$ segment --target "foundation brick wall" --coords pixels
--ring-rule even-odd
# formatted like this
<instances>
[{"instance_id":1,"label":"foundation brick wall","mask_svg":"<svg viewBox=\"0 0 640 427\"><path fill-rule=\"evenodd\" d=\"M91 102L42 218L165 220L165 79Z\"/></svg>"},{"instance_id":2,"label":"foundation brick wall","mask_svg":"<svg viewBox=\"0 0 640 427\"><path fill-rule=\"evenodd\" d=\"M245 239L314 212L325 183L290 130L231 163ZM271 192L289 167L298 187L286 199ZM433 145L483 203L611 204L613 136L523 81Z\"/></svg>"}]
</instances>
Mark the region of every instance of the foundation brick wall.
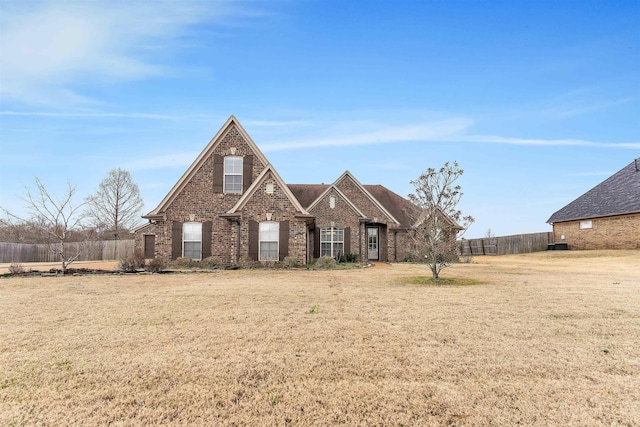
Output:
<instances>
[{"instance_id":1,"label":"foundation brick wall","mask_svg":"<svg viewBox=\"0 0 640 427\"><path fill-rule=\"evenodd\" d=\"M553 225L554 238L555 242L566 242L569 249L640 249L640 213L631 214L591 219L592 223L592 229L580 229L580 220L555 223ZM563 234L565 236L565 240L560 239Z\"/></svg>"}]
</instances>

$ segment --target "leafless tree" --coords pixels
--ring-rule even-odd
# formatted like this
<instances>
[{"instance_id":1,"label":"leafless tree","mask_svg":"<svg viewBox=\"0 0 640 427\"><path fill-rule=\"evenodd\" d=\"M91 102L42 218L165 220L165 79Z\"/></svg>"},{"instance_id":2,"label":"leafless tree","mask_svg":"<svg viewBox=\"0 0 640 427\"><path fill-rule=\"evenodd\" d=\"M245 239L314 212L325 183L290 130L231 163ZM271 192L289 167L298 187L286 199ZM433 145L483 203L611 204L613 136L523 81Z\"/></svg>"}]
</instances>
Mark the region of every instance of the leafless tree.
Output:
<instances>
[{"instance_id":1,"label":"leafless tree","mask_svg":"<svg viewBox=\"0 0 640 427\"><path fill-rule=\"evenodd\" d=\"M409 233L411 240L409 250L414 260L427 263L434 279L438 278L441 270L451 265L452 261L457 260L457 248L456 241L466 230L474 220L472 216L463 216L458 205L463 194L460 186L456 185L456 181L464 172L455 161L452 165L448 161L439 169L429 168L411 183L415 188L414 194L409 194L409 199L415 204L416 208L413 213L413 226Z\"/></svg>"},{"instance_id":2,"label":"leafless tree","mask_svg":"<svg viewBox=\"0 0 640 427\"><path fill-rule=\"evenodd\" d=\"M86 198L87 210L87 216L94 227L104 235L112 237L116 240L120 239L124 233L135 227L140 218L140 213L144 204L140 196L139 187L133 181L129 172L119 168L111 170L106 177L100 183L96 193Z\"/></svg>"},{"instance_id":3,"label":"leafless tree","mask_svg":"<svg viewBox=\"0 0 640 427\"><path fill-rule=\"evenodd\" d=\"M67 244L73 231L81 227L83 217L82 208L84 203L75 204L74 198L76 189L71 183L67 183L67 188L60 198L50 194L40 179L34 178L37 190L33 192L28 187L22 199L27 203L27 209L30 215L29 220L13 214L4 208L0 208L7 216L6 224L28 224L39 229L50 237L52 250L61 261L63 274L69 265L80 257L82 245L75 245L76 249L72 251Z\"/></svg>"}]
</instances>

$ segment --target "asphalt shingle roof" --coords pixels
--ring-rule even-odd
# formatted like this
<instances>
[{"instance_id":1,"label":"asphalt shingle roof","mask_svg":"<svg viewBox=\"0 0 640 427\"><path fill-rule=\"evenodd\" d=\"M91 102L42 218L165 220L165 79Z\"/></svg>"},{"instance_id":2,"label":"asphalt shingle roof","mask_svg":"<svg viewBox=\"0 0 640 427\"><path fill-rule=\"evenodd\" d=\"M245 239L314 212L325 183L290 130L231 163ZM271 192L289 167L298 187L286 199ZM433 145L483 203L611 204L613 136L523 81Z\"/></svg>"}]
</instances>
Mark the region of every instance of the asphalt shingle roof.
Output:
<instances>
[{"instance_id":1,"label":"asphalt shingle roof","mask_svg":"<svg viewBox=\"0 0 640 427\"><path fill-rule=\"evenodd\" d=\"M633 213L640 212L640 157L627 166L553 214L546 222L551 223Z\"/></svg>"},{"instance_id":2,"label":"asphalt shingle roof","mask_svg":"<svg viewBox=\"0 0 640 427\"><path fill-rule=\"evenodd\" d=\"M401 228L409 228L412 224L410 213L413 206L411 202L381 185L362 185L385 209L399 221ZM304 208L307 208L330 186L326 184L288 184L288 187Z\"/></svg>"}]
</instances>

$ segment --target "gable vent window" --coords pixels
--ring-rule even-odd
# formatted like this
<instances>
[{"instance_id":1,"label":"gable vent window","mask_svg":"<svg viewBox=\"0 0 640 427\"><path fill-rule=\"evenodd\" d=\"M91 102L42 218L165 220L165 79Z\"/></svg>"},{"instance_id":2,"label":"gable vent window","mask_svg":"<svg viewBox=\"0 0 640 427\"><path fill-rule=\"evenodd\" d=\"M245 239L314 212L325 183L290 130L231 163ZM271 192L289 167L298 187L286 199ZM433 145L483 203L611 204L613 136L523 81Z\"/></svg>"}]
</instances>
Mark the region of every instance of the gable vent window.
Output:
<instances>
[{"instance_id":1,"label":"gable vent window","mask_svg":"<svg viewBox=\"0 0 640 427\"><path fill-rule=\"evenodd\" d=\"M591 229L593 225L591 220L587 221L580 221L580 229Z\"/></svg>"},{"instance_id":2,"label":"gable vent window","mask_svg":"<svg viewBox=\"0 0 640 427\"><path fill-rule=\"evenodd\" d=\"M236 156L226 156L224 159L224 193L242 193L243 185L243 158Z\"/></svg>"},{"instance_id":3,"label":"gable vent window","mask_svg":"<svg viewBox=\"0 0 640 427\"><path fill-rule=\"evenodd\" d=\"M330 208L333 209L335 208L336 200L334 196L330 196L329 200Z\"/></svg>"},{"instance_id":4,"label":"gable vent window","mask_svg":"<svg viewBox=\"0 0 640 427\"><path fill-rule=\"evenodd\" d=\"M259 227L259 261L278 261L279 237L279 223L272 221L266 221L264 222L260 222Z\"/></svg>"},{"instance_id":5,"label":"gable vent window","mask_svg":"<svg viewBox=\"0 0 640 427\"><path fill-rule=\"evenodd\" d=\"M332 227L328 228L322 228L320 231L320 242L321 256L328 256L336 258L340 255L344 255L344 229Z\"/></svg>"},{"instance_id":6,"label":"gable vent window","mask_svg":"<svg viewBox=\"0 0 640 427\"><path fill-rule=\"evenodd\" d=\"M198 222L187 222L183 224L183 257L195 260L201 260L202 256L202 223Z\"/></svg>"}]
</instances>

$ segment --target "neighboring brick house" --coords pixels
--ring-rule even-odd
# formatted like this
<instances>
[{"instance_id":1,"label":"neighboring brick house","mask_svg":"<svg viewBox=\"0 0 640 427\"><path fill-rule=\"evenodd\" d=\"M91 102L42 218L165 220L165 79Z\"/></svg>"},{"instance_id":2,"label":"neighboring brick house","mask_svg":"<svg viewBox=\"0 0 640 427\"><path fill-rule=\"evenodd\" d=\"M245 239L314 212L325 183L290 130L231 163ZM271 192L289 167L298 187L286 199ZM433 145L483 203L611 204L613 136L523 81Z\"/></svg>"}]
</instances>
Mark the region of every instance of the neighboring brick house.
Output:
<instances>
[{"instance_id":1,"label":"neighboring brick house","mask_svg":"<svg viewBox=\"0 0 640 427\"><path fill-rule=\"evenodd\" d=\"M200 260L214 255L225 265L236 265L242 262L259 261L263 262L282 261L287 257L292 257L303 263L325 255L336 257L343 254L355 254L359 260L401 261L406 259L407 231L411 225L409 211L414 207L409 201L380 185L362 185L348 170L332 184L303 184L287 185L252 140L235 117L231 116L157 207L144 216L150 222L135 230L136 247L143 250L146 258L158 257L168 260L184 257Z\"/></svg>"},{"instance_id":2,"label":"neighboring brick house","mask_svg":"<svg viewBox=\"0 0 640 427\"><path fill-rule=\"evenodd\" d=\"M640 249L640 157L618 172L587 192L552 215L547 222L553 225L554 242L566 242L569 249Z\"/></svg>"}]
</instances>

